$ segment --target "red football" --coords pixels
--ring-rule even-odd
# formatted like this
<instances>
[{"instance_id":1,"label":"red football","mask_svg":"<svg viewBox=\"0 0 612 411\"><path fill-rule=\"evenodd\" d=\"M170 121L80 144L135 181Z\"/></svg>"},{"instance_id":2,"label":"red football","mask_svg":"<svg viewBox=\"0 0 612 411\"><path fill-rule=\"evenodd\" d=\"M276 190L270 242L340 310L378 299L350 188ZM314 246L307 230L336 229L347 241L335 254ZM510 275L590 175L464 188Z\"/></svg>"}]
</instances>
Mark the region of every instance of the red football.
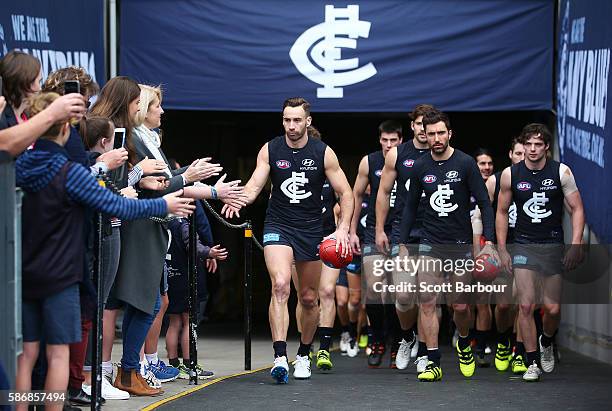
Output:
<instances>
[{"instance_id":1,"label":"red football","mask_svg":"<svg viewBox=\"0 0 612 411\"><path fill-rule=\"evenodd\" d=\"M483 254L476 258L475 267L472 273L475 280L485 281L489 282L495 279L500 271L501 267L499 262L490 255L488 254Z\"/></svg>"},{"instance_id":2,"label":"red football","mask_svg":"<svg viewBox=\"0 0 612 411\"><path fill-rule=\"evenodd\" d=\"M336 239L332 238L329 238L322 241L319 246L319 255L322 262L328 266L332 268L342 268L347 266L352 260L352 252L350 252L344 257L342 257L342 249L340 245L339 249L337 253L335 249L336 247Z\"/></svg>"}]
</instances>

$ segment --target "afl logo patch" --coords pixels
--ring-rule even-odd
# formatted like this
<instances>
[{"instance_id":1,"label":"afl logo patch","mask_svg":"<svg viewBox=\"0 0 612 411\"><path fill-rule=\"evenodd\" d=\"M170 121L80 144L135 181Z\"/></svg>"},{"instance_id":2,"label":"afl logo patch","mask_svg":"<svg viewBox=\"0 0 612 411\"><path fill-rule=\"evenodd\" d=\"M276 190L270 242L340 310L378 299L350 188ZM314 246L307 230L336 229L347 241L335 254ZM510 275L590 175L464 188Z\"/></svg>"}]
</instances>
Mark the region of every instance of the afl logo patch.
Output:
<instances>
[{"instance_id":1,"label":"afl logo patch","mask_svg":"<svg viewBox=\"0 0 612 411\"><path fill-rule=\"evenodd\" d=\"M315 165L314 164L314 160L310 159L306 159L302 160L302 165L308 167Z\"/></svg>"},{"instance_id":2,"label":"afl logo patch","mask_svg":"<svg viewBox=\"0 0 612 411\"><path fill-rule=\"evenodd\" d=\"M291 167L291 163L289 161L285 160L277 160L276 162L276 166L281 169L286 169Z\"/></svg>"},{"instance_id":3,"label":"afl logo patch","mask_svg":"<svg viewBox=\"0 0 612 411\"><path fill-rule=\"evenodd\" d=\"M458 171L453 170L446 173L446 177L450 179L456 178L458 175Z\"/></svg>"},{"instance_id":4,"label":"afl logo patch","mask_svg":"<svg viewBox=\"0 0 612 411\"><path fill-rule=\"evenodd\" d=\"M376 170L374 174L378 177L380 177L382 174L382 170Z\"/></svg>"},{"instance_id":5,"label":"afl logo patch","mask_svg":"<svg viewBox=\"0 0 612 411\"><path fill-rule=\"evenodd\" d=\"M518 183L517 184L517 189L521 191L526 191L530 190L532 186L531 185L529 182L520 182Z\"/></svg>"},{"instance_id":6,"label":"afl logo patch","mask_svg":"<svg viewBox=\"0 0 612 411\"><path fill-rule=\"evenodd\" d=\"M546 186L546 187L550 186L554 184L554 180L552 179L546 179L544 180L543 180L541 184L543 185L541 186Z\"/></svg>"},{"instance_id":7,"label":"afl logo patch","mask_svg":"<svg viewBox=\"0 0 612 411\"><path fill-rule=\"evenodd\" d=\"M426 183L435 183L433 182L437 181L437 177L434 175L425 175L427 176L423 177L423 181Z\"/></svg>"},{"instance_id":8,"label":"afl logo patch","mask_svg":"<svg viewBox=\"0 0 612 411\"><path fill-rule=\"evenodd\" d=\"M415 161L412 159L408 159L404 161L403 164L406 167L411 167L413 166Z\"/></svg>"}]
</instances>

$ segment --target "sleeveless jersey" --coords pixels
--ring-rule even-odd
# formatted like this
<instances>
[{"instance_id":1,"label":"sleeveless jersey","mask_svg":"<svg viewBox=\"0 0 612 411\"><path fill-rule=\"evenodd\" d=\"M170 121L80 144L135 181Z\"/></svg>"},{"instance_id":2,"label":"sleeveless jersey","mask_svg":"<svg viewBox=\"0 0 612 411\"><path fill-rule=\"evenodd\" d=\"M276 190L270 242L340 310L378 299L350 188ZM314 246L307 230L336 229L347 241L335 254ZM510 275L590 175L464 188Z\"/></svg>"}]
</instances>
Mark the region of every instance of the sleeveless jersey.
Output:
<instances>
[{"instance_id":1,"label":"sleeveless jersey","mask_svg":"<svg viewBox=\"0 0 612 411\"><path fill-rule=\"evenodd\" d=\"M334 212L333 210L336 203L336 196L332 186L331 185L328 180L325 180L324 184L323 184L321 197L322 205L321 215L322 221L322 225L324 233L329 233L335 231L336 228Z\"/></svg>"},{"instance_id":2,"label":"sleeveless jersey","mask_svg":"<svg viewBox=\"0 0 612 411\"><path fill-rule=\"evenodd\" d=\"M397 194L394 208L395 212L393 226L401 224L401 217L406 195L409 190L410 184L409 180L411 171L415 161L425 153L429 153L429 149L417 149L414 145L413 139L397 147L397 157L395 167L397 175L396 180ZM424 195L420 202L415 223L412 229L413 232L418 232L422 225L422 221L424 214Z\"/></svg>"},{"instance_id":3,"label":"sleeveless jersey","mask_svg":"<svg viewBox=\"0 0 612 411\"><path fill-rule=\"evenodd\" d=\"M371 193L370 196L372 203L368 208L366 220L366 231L369 233L374 233L376 224L375 204L378 190L380 185L380 180L385 160L382 151L377 151L367 155L369 168L368 175L368 179L370 186ZM394 207L396 198L396 190L394 186L390 196L390 207L385 224L385 231L389 231L391 222L392 222L395 211Z\"/></svg>"},{"instance_id":4,"label":"sleeveless jersey","mask_svg":"<svg viewBox=\"0 0 612 411\"><path fill-rule=\"evenodd\" d=\"M516 225L517 215L517 211L516 204L513 200L508 210L508 217L509 215L508 224L507 243L512 243L514 236L514 229ZM494 174L495 180L495 184L493 200L492 205L494 213L497 213L498 198L500 190L500 185L502 170Z\"/></svg>"},{"instance_id":5,"label":"sleeveless jersey","mask_svg":"<svg viewBox=\"0 0 612 411\"><path fill-rule=\"evenodd\" d=\"M512 195L516 204L517 218L514 232L515 242L526 243L564 243L562 226L563 204L564 198L559 171L560 163L553 160L547 160L543 169L535 171L528 169L524 161L511 167L511 181Z\"/></svg>"}]
</instances>

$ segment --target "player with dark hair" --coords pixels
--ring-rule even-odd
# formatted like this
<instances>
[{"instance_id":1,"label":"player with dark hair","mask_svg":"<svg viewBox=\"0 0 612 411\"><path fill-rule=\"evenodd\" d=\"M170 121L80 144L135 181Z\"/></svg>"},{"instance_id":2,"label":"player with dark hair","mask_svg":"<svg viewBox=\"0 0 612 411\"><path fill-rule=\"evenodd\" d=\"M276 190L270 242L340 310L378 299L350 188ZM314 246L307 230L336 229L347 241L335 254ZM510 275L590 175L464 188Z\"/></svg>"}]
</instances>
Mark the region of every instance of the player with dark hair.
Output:
<instances>
[{"instance_id":1,"label":"player with dark hair","mask_svg":"<svg viewBox=\"0 0 612 411\"><path fill-rule=\"evenodd\" d=\"M245 187L246 202L251 204L262 190L270 176L272 181L272 191L264 225L264 256L271 281L272 291L269 312L275 360L270 374L279 383L287 383L289 369L287 359L286 338L289 321L287 305L290 292L291 272L294 261L299 281L298 300L302 307L301 322L301 339L294 367L294 378L303 379L311 377L310 349L319 318L319 308L317 302L321 265L317 248L323 238L321 222L321 192L326 178L339 198L341 213L335 232L331 236L337 240L337 248L344 257L351 251L348 232L353 210L353 199L351 189L333 150L321 141L308 137L307 128L311 125L310 105L304 98L290 98L283 103L282 122L286 134L275 138L264 145L258 153L256 169ZM223 211L226 217L238 215L239 207L225 204Z\"/></svg>"},{"instance_id":2,"label":"player with dark hair","mask_svg":"<svg viewBox=\"0 0 612 411\"><path fill-rule=\"evenodd\" d=\"M496 218L496 233L502 263L509 272L513 270L518 297L519 308L518 323L524 342L527 370L523 375L523 381L539 381L542 372L553 372L555 361L552 342L560 322L561 272L575 268L582 258L582 238L584 227L584 211L582 201L571 170L566 165L546 158L553 136L544 124L533 123L524 127L519 138L525 149L525 160L502 171ZM564 236L562 222L564 201L571 212L572 234L572 245L564 255ZM514 243L511 257L507 247L509 210L513 200L516 205L517 215L514 231ZM533 314L536 304L541 302L544 310L543 323L543 332L538 341ZM542 295L536 294L536 289L542 289Z\"/></svg>"}]
</instances>

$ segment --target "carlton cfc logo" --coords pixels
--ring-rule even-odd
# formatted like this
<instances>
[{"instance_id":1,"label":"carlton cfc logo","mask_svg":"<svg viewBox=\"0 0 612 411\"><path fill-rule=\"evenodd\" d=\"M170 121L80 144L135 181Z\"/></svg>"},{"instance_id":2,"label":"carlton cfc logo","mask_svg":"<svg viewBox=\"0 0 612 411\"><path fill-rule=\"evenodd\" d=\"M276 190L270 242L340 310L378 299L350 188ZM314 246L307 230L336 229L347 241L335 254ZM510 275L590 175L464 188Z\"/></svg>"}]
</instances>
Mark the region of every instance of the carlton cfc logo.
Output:
<instances>
[{"instance_id":1,"label":"carlton cfc logo","mask_svg":"<svg viewBox=\"0 0 612 411\"><path fill-rule=\"evenodd\" d=\"M434 183L437 179L438 178L434 175L426 175L423 179L424 182L427 183Z\"/></svg>"},{"instance_id":2,"label":"carlton cfc logo","mask_svg":"<svg viewBox=\"0 0 612 411\"><path fill-rule=\"evenodd\" d=\"M518 183L517 184L517 189L521 191L526 191L530 190L532 186L531 185L529 182L520 182Z\"/></svg>"},{"instance_id":3,"label":"carlton cfc logo","mask_svg":"<svg viewBox=\"0 0 612 411\"><path fill-rule=\"evenodd\" d=\"M404 161L403 164L406 167L412 167L414 164L414 160L412 159L408 159Z\"/></svg>"},{"instance_id":4,"label":"carlton cfc logo","mask_svg":"<svg viewBox=\"0 0 612 411\"><path fill-rule=\"evenodd\" d=\"M291 167L291 163L289 161L285 160L277 160L276 162L276 166L281 169L287 169Z\"/></svg>"}]
</instances>

